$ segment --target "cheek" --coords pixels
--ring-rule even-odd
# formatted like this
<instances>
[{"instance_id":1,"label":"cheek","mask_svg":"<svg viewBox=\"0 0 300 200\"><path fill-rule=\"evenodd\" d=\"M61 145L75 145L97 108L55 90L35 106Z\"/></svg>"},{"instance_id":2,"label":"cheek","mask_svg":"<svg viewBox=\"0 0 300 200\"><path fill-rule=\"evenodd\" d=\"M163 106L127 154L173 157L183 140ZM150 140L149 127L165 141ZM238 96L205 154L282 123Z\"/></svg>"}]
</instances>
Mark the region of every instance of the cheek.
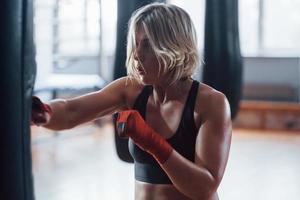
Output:
<instances>
[{"instance_id":1,"label":"cheek","mask_svg":"<svg viewBox=\"0 0 300 200\"><path fill-rule=\"evenodd\" d=\"M149 63L147 64L149 65L145 66L145 69L146 75L156 76L154 77L158 76L159 72L159 67L156 63L152 62L154 63Z\"/></svg>"},{"instance_id":2,"label":"cheek","mask_svg":"<svg viewBox=\"0 0 300 200\"><path fill-rule=\"evenodd\" d=\"M159 70L159 63L156 57L154 56L150 59L149 60L148 66L150 70L154 72L158 72Z\"/></svg>"}]
</instances>

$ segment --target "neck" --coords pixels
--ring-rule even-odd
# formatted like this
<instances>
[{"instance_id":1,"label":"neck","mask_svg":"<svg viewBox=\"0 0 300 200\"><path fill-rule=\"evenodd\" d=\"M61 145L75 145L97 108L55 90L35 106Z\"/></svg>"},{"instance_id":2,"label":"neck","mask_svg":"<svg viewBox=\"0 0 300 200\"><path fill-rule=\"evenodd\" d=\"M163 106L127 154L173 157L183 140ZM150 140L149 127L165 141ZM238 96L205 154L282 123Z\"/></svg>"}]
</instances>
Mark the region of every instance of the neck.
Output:
<instances>
[{"instance_id":1,"label":"neck","mask_svg":"<svg viewBox=\"0 0 300 200\"><path fill-rule=\"evenodd\" d=\"M178 99L183 96L190 87L192 80L190 79L186 79L182 80L179 80L172 84L157 84L153 85L153 98L156 105L164 104L170 101Z\"/></svg>"}]
</instances>

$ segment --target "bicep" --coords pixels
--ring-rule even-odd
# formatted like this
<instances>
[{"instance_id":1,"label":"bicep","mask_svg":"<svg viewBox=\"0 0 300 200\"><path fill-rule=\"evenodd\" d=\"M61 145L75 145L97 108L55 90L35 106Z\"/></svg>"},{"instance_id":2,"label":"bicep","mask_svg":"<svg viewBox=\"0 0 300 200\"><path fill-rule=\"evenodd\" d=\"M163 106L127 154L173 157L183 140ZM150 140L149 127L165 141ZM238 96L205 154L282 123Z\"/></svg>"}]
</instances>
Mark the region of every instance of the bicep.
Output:
<instances>
[{"instance_id":1,"label":"bicep","mask_svg":"<svg viewBox=\"0 0 300 200\"><path fill-rule=\"evenodd\" d=\"M126 97L125 93L126 89L128 89L125 82L125 78L121 78L111 83L99 91L90 93L74 98L68 100L68 105L69 113L71 113L74 123L75 124L81 123L92 120L99 117L106 115L123 108L126 106Z\"/></svg>"},{"instance_id":2,"label":"bicep","mask_svg":"<svg viewBox=\"0 0 300 200\"><path fill-rule=\"evenodd\" d=\"M195 157L195 161L197 165L203 166L207 169L218 182L220 182L223 176L226 165L228 159L231 141L231 136L232 126L230 116L230 109L226 98L223 100L217 100L216 104L211 107L209 115L200 128L198 134L196 142Z\"/></svg>"}]
</instances>

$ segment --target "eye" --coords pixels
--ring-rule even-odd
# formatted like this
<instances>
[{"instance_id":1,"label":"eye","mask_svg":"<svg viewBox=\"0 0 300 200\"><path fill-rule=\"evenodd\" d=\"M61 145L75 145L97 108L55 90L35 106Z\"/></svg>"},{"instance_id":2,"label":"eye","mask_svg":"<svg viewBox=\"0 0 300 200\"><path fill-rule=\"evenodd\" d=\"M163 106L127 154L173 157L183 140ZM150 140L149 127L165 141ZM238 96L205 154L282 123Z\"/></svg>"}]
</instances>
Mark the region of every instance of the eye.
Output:
<instances>
[{"instance_id":1,"label":"eye","mask_svg":"<svg viewBox=\"0 0 300 200\"><path fill-rule=\"evenodd\" d=\"M142 53L146 53L148 54L153 53L153 49L152 48L149 40L147 39L149 38L145 38L139 41L136 41L136 51Z\"/></svg>"},{"instance_id":2,"label":"eye","mask_svg":"<svg viewBox=\"0 0 300 200\"><path fill-rule=\"evenodd\" d=\"M141 47L143 49L146 51L150 52L151 50L152 52L152 48L150 42L147 40L146 40L142 42Z\"/></svg>"},{"instance_id":3,"label":"eye","mask_svg":"<svg viewBox=\"0 0 300 200\"><path fill-rule=\"evenodd\" d=\"M144 43L143 41L143 47L148 48L150 47L150 45L149 41L145 41Z\"/></svg>"}]
</instances>

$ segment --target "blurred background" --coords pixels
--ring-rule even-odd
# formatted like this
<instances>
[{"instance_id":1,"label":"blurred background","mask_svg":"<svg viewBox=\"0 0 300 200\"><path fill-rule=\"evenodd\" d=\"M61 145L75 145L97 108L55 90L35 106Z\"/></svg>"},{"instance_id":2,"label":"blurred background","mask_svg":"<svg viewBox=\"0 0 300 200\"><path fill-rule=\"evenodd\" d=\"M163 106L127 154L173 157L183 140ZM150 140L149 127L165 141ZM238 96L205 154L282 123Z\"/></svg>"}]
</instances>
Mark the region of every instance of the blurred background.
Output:
<instances>
[{"instance_id":1,"label":"blurred background","mask_svg":"<svg viewBox=\"0 0 300 200\"><path fill-rule=\"evenodd\" d=\"M242 97L238 114L234 121L233 140L228 166L219 190L220 200L247 199L298 199L300 195L300 156L300 8L300 0L239 0L239 22L240 44L243 61L243 74ZM107 83L113 80L113 73L116 48L117 20L117 0L34 0L34 36L36 47L37 76L34 93L45 101L55 98L68 98L100 89ZM117 156L115 148L113 129L110 116L67 131L53 132L39 127L32 127L32 152L34 176L35 194L37 200L60 200L133 199L134 184L133 165L122 161ZM199 50L203 55L204 43L205 0L170 0L166 2L175 4L185 9L190 15L197 29ZM202 77L202 68L200 67L194 78L201 81Z\"/></svg>"}]
</instances>

